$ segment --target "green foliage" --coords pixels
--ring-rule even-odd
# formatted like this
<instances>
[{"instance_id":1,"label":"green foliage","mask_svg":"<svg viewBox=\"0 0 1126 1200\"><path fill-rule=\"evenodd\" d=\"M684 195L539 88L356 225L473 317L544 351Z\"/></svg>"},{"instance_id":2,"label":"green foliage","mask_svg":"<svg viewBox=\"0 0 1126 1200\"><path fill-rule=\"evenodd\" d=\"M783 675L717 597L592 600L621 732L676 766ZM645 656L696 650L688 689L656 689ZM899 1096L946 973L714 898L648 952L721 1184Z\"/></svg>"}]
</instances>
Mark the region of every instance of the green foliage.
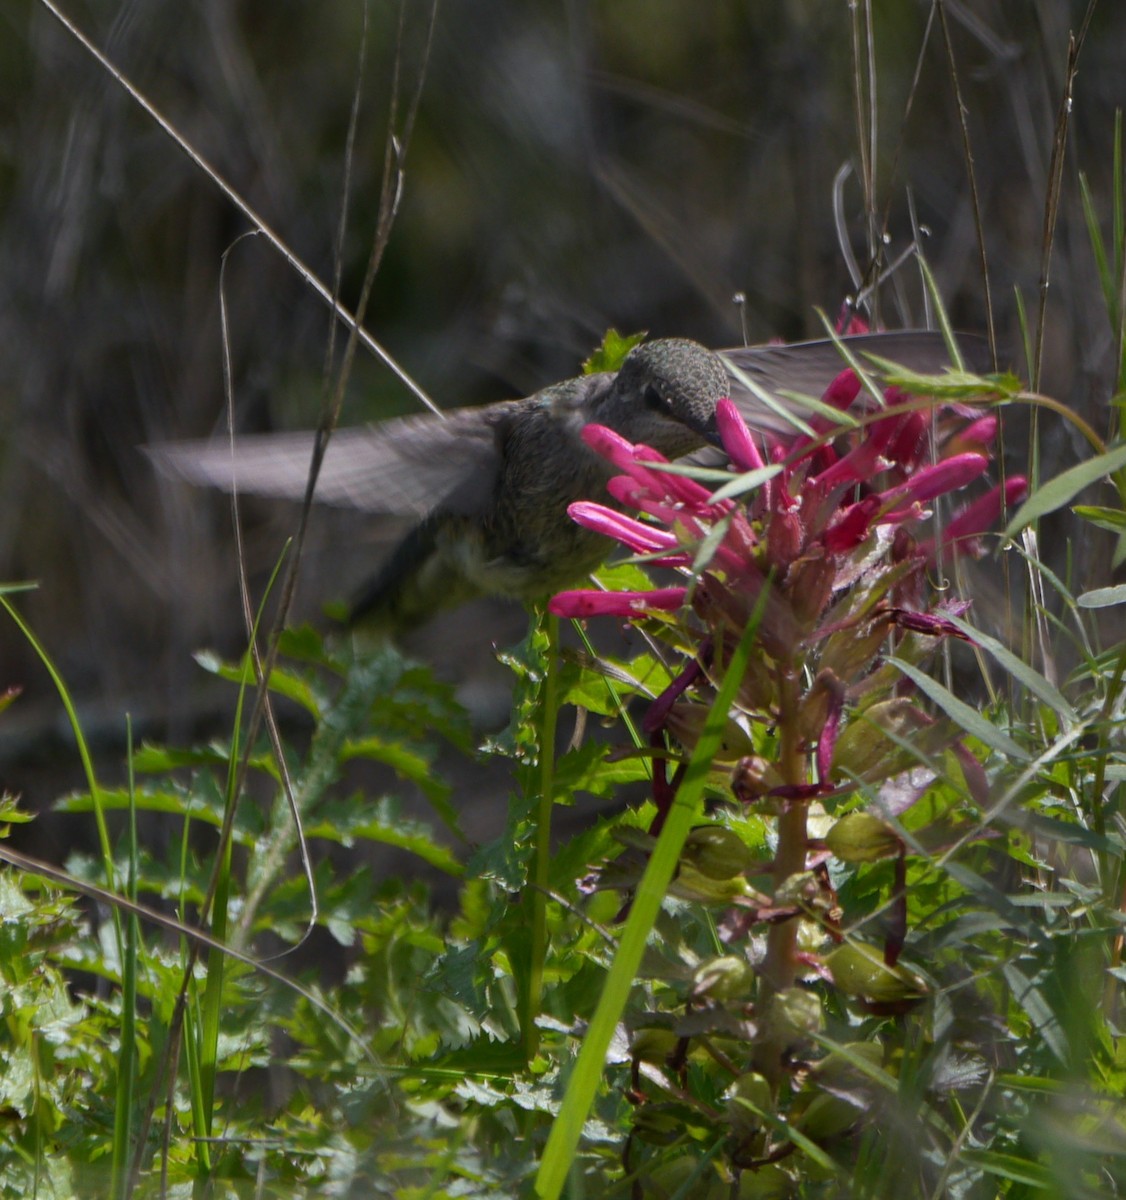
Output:
<instances>
[{"instance_id":1,"label":"green foliage","mask_svg":"<svg viewBox=\"0 0 1126 1200\"><path fill-rule=\"evenodd\" d=\"M732 802L717 773L709 775L710 816L695 821L630 983L570 1168L575 1185L615 1195L802 1196L925 1194L960 1196L1095 1195L1126 1185L1125 1052L1117 1031L1122 977L1118 900L1126 874L1119 812L1123 754L1110 713L1121 686L1120 650L1095 655L1059 690L1031 675L1017 721L1001 705L976 714L995 732L969 743L987 783L983 801L954 752L941 749L897 813L876 824L847 819L888 783L867 784L810 827L841 854L824 858L836 909L818 887L794 881L806 967L770 1010L771 1029L788 1043L788 1072L774 1083L754 1066L764 1018L750 1004L760 985L749 921L769 890L773 816ZM546 640L539 627L508 657L517 684L513 724L488 747L513 761L516 787L508 826L494 844L472 848L452 836L458 799L432 772L438 740L467 745L465 720L426 673L387 653L367 658L330 646L278 667L277 694L316 696L314 735L287 752L314 860L321 940L280 960L289 981L229 958L223 971L210 1152L205 1161L191 1135L198 1078L181 1064L164 1077L184 965L184 942L143 922L137 952L131 1130L155 1101L134 1195L157 1195L162 1166L174 1191L237 1195L264 1180L268 1194L526 1196L615 957L614 923L653 849L650 804L603 818L557 847L552 856L537 1054L527 1060L521 1010L530 950L524 885L533 837ZM0 1053L3 1063L0 1195L107 1195L122 1012L121 963L111 925L66 903L40 879L0 874ZM195 924L222 813L226 752L219 744L181 751L146 745L134 754L140 785L100 795L114 838L114 874L127 879L131 859L120 813L129 807L181 826L163 848L150 838L132 857L140 897ZM256 780L236 812L231 914L236 938L272 954L302 944L311 909L266 748L249 754ZM652 697L671 677L648 644L619 657L568 656L560 694L600 711ZM552 778L555 803L649 784L650 759L627 741L589 741L560 755ZM389 845L408 856L399 879L341 852ZM420 875L457 881L456 910L435 906ZM905 930L901 963L885 967L879 946L893 927ZM75 880L103 881L102 861L72 859ZM375 790L348 777L358 764L373 764L385 779ZM60 802L79 821L94 808L87 793ZM282 848L280 869L267 878L264 855ZM754 730L758 751L769 751L770 730ZM432 816L406 815L410 794ZM825 931L845 932L835 951Z\"/></svg>"},{"instance_id":2,"label":"green foliage","mask_svg":"<svg viewBox=\"0 0 1126 1200\"><path fill-rule=\"evenodd\" d=\"M646 333L642 332L623 336L611 328L604 336L601 345L581 364L584 374L613 371L617 370L631 349L645 339Z\"/></svg>"}]
</instances>

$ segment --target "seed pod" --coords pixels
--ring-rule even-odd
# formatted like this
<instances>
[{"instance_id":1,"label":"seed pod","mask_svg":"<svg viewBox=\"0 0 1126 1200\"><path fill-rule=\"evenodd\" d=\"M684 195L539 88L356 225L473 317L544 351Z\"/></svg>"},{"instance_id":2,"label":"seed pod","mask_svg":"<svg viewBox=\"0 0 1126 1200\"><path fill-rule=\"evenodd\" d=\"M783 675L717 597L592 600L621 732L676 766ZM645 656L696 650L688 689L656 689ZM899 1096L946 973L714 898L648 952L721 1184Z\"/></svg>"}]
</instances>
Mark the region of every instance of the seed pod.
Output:
<instances>
[{"instance_id":1,"label":"seed pod","mask_svg":"<svg viewBox=\"0 0 1126 1200\"><path fill-rule=\"evenodd\" d=\"M813 1097L797 1122L798 1129L811 1139L819 1142L840 1135L857 1124L863 1114L859 1107L840 1096L822 1093Z\"/></svg>"},{"instance_id":2,"label":"seed pod","mask_svg":"<svg viewBox=\"0 0 1126 1200\"><path fill-rule=\"evenodd\" d=\"M909 740L928 719L911 699L898 697L873 704L849 720L833 747L831 777L883 778L894 772L902 755L896 740Z\"/></svg>"},{"instance_id":3,"label":"seed pod","mask_svg":"<svg viewBox=\"0 0 1126 1200\"><path fill-rule=\"evenodd\" d=\"M846 943L831 952L824 961L836 986L844 993L882 1003L886 1003L919 998L926 990L920 980L902 967L889 967L874 948L856 943Z\"/></svg>"},{"instance_id":4,"label":"seed pod","mask_svg":"<svg viewBox=\"0 0 1126 1200\"><path fill-rule=\"evenodd\" d=\"M757 894L742 873L726 879L713 878L700 872L691 863L681 859L676 877L670 886L670 892L680 898L701 903L729 905L741 899L756 898Z\"/></svg>"},{"instance_id":5,"label":"seed pod","mask_svg":"<svg viewBox=\"0 0 1126 1200\"><path fill-rule=\"evenodd\" d=\"M802 1041L811 1034L819 1032L824 1024L821 1000L814 992L796 986L779 991L774 995L767 1018L772 1034L787 1045Z\"/></svg>"},{"instance_id":6,"label":"seed pod","mask_svg":"<svg viewBox=\"0 0 1126 1200\"><path fill-rule=\"evenodd\" d=\"M682 856L682 862L687 861L700 873L712 879L721 880L730 879L747 871L755 862L754 855L740 837L731 829L721 826L698 826L689 833Z\"/></svg>"},{"instance_id":7,"label":"seed pod","mask_svg":"<svg viewBox=\"0 0 1126 1200\"><path fill-rule=\"evenodd\" d=\"M769 1083L764 1076L756 1072L749 1072L740 1076L730 1085L725 1094L727 1116L733 1132L742 1137L747 1137L758 1131L763 1125L762 1113L771 1111L773 1107L772 1093Z\"/></svg>"},{"instance_id":8,"label":"seed pod","mask_svg":"<svg viewBox=\"0 0 1126 1200\"><path fill-rule=\"evenodd\" d=\"M689 1195L700 1200L727 1200L730 1194L730 1187L722 1181L711 1164L705 1164L702 1169L699 1159L689 1154L667 1162L663 1162L638 1176L643 1196L665 1199L677 1195ZM690 1186L691 1192L684 1190Z\"/></svg>"},{"instance_id":9,"label":"seed pod","mask_svg":"<svg viewBox=\"0 0 1126 1200\"><path fill-rule=\"evenodd\" d=\"M824 1086L840 1087L857 1082L863 1082L868 1079L851 1059L857 1059L883 1070L884 1051L882 1046L874 1042L851 1042L843 1044L841 1048L831 1051L815 1065L814 1071L819 1082ZM847 1055L841 1051L847 1051Z\"/></svg>"},{"instance_id":10,"label":"seed pod","mask_svg":"<svg viewBox=\"0 0 1126 1200\"><path fill-rule=\"evenodd\" d=\"M701 964L694 973L692 994L695 999L705 998L722 1003L749 1000L754 981L754 972L745 958L730 955L710 959Z\"/></svg>"},{"instance_id":11,"label":"seed pod","mask_svg":"<svg viewBox=\"0 0 1126 1200\"><path fill-rule=\"evenodd\" d=\"M710 711L708 706L679 699L671 708L666 719L666 727L686 749L693 750L702 734ZM720 742L715 757L719 762L732 762L754 751L754 742L748 730L736 720L729 717L725 722Z\"/></svg>"},{"instance_id":12,"label":"seed pod","mask_svg":"<svg viewBox=\"0 0 1126 1200\"><path fill-rule=\"evenodd\" d=\"M748 804L756 802L769 792L783 785L783 778L775 766L760 755L748 755L739 761L733 773L731 786L736 797L741 801Z\"/></svg>"},{"instance_id":13,"label":"seed pod","mask_svg":"<svg viewBox=\"0 0 1126 1200\"><path fill-rule=\"evenodd\" d=\"M775 1163L768 1163L756 1169L744 1169L740 1175L737 1200L784 1200L794 1194L795 1180L785 1169Z\"/></svg>"},{"instance_id":14,"label":"seed pod","mask_svg":"<svg viewBox=\"0 0 1126 1200\"><path fill-rule=\"evenodd\" d=\"M683 1108L679 1105L669 1105L646 1103L636 1108L633 1113L632 1122L633 1135L648 1144L660 1146L670 1145L684 1135L685 1123Z\"/></svg>"},{"instance_id":15,"label":"seed pod","mask_svg":"<svg viewBox=\"0 0 1126 1200\"><path fill-rule=\"evenodd\" d=\"M840 629L829 637L823 648L820 661L823 668L830 670L841 679L851 683L867 668L885 641L892 624L892 619L889 613L884 613L858 629L852 626Z\"/></svg>"},{"instance_id":16,"label":"seed pod","mask_svg":"<svg viewBox=\"0 0 1126 1200\"><path fill-rule=\"evenodd\" d=\"M903 853L903 843L892 828L872 813L857 811L845 815L836 822L825 838L825 844L834 856L843 862L850 863L871 862Z\"/></svg>"}]
</instances>

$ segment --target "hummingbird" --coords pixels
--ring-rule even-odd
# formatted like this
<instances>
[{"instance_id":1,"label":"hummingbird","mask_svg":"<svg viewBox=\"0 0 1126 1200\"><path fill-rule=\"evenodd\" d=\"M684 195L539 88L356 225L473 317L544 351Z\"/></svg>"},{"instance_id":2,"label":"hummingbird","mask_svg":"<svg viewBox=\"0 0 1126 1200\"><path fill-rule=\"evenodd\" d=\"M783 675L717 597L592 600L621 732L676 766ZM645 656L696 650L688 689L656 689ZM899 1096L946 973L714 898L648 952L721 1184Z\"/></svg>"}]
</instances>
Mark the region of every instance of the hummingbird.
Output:
<instances>
[{"instance_id":1,"label":"hummingbird","mask_svg":"<svg viewBox=\"0 0 1126 1200\"><path fill-rule=\"evenodd\" d=\"M589 449L579 435L586 424L598 423L675 461L716 443L716 405L731 396L752 429L775 435L794 431L785 411L798 411L786 392L818 397L847 364L833 340L747 347L717 352L689 339L665 338L635 345L616 372L593 373L555 383L525 398L396 419L335 432L328 443L313 499L378 514L413 517L414 523L352 603L349 622L402 634L440 611L487 593L533 602L581 580L600 565L614 547L612 541L569 520L568 505L579 500L610 501L605 489L614 468ZM241 436L233 451L226 442L171 442L146 448L161 471L194 484L296 501L304 498L314 439L312 432ZM929 330L855 335L840 339L852 354L874 354L924 373L937 373L950 361L945 339ZM972 357L982 357L973 338L959 344Z\"/></svg>"}]
</instances>

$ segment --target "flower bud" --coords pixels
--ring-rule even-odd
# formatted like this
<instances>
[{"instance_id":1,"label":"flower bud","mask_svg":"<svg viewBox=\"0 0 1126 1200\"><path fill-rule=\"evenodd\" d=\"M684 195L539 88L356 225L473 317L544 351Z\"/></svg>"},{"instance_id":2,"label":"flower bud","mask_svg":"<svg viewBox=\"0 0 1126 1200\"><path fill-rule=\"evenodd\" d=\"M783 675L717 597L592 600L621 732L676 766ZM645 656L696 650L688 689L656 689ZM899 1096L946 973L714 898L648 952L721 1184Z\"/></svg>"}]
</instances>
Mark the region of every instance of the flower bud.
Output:
<instances>
[{"instance_id":1,"label":"flower bud","mask_svg":"<svg viewBox=\"0 0 1126 1200\"><path fill-rule=\"evenodd\" d=\"M785 590L790 602L794 617L801 628L808 629L816 622L831 599L839 567L831 558L811 556L814 548L821 554L820 547L813 547L810 555L794 563L787 578Z\"/></svg>"},{"instance_id":2,"label":"flower bud","mask_svg":"<svg viewBox=\"0 0 1126 1200\"><path fill-rule=\"evenodd\" d=\"M875 861L902 853L904 845L893 829L871 812L856 811L847 814L837 821L824 839L827 847L836 858L847 863L859 863Z\"/></svg>"},{"instance_id":3,"label":"flower bud","mask_svg":"<svg viewBox=\"0 0 1126 1200\"><path fill-rule=\"evenodd\" d=\"M801 518L795 510L773 512L768 520L765 544L765 553L766 561L769 566L784 570L797 558L801 551L804 538L804 533Z\"/></svg>"},{"instance_id":4,"label":"flower bud","mask_svg":"<svg viewBox=\"0 0 1126 1200\"><path fill-rule=\"evenodd\" d=\"M844 697L844 687L834 673L823 669L819 673L801 702L797 719L797 727L800 738L808 742L817 742L832 712L839 713Z\"/></svg>"}]
</instances>

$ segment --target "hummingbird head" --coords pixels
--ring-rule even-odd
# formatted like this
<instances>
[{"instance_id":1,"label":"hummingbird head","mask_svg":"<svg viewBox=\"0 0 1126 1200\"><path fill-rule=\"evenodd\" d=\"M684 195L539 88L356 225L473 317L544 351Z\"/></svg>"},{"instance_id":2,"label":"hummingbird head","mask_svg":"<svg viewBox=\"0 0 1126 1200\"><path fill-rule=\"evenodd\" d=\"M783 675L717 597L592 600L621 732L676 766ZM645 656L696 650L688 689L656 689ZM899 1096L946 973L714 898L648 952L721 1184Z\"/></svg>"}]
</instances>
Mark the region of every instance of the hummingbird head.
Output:
<instances>
[{"instance_id":1,"label":"hummingbird head","mask_svg":"<svg viewBox=\"0 0 1126 1200\"><path fill-rule=\"evenodd\" d=\"M661 339L633 347L591 417L633 442L646 444L672 460L717 440L716 407L719 400L730 395L730 378L719 357L696 342L685 339Z\"/></svg>"}]
</instances>

